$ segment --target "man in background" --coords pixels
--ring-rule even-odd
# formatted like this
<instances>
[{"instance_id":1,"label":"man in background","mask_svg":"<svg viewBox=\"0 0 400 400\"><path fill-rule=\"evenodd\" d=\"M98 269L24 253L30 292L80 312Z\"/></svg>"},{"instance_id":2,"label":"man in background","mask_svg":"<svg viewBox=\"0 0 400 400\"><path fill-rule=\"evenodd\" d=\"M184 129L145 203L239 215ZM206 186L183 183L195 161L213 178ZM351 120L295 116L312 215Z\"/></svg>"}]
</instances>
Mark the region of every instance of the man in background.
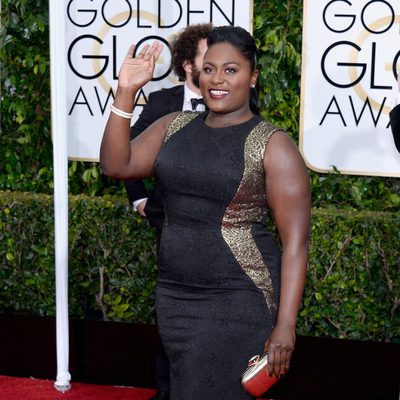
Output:
<instances>
[{"instance_id":1,"label":"man in background","mask_svg":"<svg viewBox=\"0 0 400 400\"><path fill-rule=\"evenodd\" d=\"M150 94L148 100L135 124L131 128L131 140L144 131L147 127L160 118L172 112L191 110L204 112L205 108L199 87L199 79L204 55L207 49L206 40L212 29L212 24L199 24L189 26L179 33L172 42L172 65L175 73L184 84L167 89L157 91ZM164 219L164 208L162 199L156 184L150 194L142 181L126 180L125 185L127 191L129 202L140 215L148 219L150 224L156 228L157 236L157 251ZM161 345L156 355L155 375L157 394L149 400L169 400L169 362Z\"/></svg>"},{"instance_id":2,"label":"man in background","mask_svg":"<svg viewBox=\"0 0 400 400\"><path fill-rule=\"evenodd\" d=\"M398 91L396 104L395 106L390 113L390 122L393 135L395 144L398 151L400 154L400 73L399 71L397 80L399 92Z\"/></svg>"}]
</instances>

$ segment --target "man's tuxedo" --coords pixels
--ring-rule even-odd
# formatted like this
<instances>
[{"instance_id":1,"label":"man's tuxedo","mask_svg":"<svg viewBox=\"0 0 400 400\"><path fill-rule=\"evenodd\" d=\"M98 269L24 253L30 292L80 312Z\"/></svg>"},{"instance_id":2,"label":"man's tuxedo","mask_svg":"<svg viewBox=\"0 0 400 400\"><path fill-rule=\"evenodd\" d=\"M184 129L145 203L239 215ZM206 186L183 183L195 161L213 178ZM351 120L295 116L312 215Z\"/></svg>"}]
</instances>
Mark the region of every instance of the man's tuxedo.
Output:
<instances>
[{"instance_id":1,"label":"man's tuxedo","mask_svg":"<svg viewBox=\"0 0 400 400\"><path fill-rule=\"evenodd\" d=\"M137 121L131 128L131 140L140 134L149 126L160 118L170 113L182 110L184 99L184 85L179 85L174 87L154 92L149 95L148 102L144 107ZM144 211L148 220L152 226L156 227L158 235L160 234L164 220L164 208L160 193L156 185L150 194L148 193L142 181L126 180L125 184L130 204L134 201L143 198L148 198Z\"/></svg>"},{"instance_id":2,"label":"man's tuxedo","mask_svg":"<svg viewBox=\"0 0 400 400\"><path fill-rule=\"evenodd\" d=\"M398 104L390 113L390 122L393 135L395 144L398 151L399 153L400 151L400 104Z\"/></svg>"}]
</instances>

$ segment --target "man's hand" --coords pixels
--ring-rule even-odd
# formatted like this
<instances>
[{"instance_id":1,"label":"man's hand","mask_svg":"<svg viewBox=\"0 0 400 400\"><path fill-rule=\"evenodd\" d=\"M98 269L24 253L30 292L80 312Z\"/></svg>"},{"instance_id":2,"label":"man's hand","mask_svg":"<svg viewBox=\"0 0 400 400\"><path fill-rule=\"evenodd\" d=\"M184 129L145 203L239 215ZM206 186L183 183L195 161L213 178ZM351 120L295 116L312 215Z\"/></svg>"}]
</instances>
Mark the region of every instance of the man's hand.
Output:
<instances>
[{"instance_id":1,"label":"man's hand","mask_svg":"<svg viewBox=\"0 0 400 400\"><path fill-rule=\"evenodd\" d=\"M146 207L147 199L146 199L144 200L137 205L136 208L137 212L143 217L146 217L146 215L144 211L145 205Z\"/></svg>"}]
</instances>

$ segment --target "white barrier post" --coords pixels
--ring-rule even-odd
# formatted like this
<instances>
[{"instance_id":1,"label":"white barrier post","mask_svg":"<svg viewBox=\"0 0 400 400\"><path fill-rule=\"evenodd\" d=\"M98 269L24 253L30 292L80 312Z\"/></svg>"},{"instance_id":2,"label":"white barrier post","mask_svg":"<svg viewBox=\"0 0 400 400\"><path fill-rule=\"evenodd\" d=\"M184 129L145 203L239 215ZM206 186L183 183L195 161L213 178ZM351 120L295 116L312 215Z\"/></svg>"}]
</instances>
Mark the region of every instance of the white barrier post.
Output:
<instances>
[{"instance_id":1,"label":"white barrier post","mask_svg":"<svg viewBox=\"0 0 400 400\"><path fill-rule=\"evenodd\" d=\"M56 332L57 354L57 376L54 385L57 390L64 392L70 389L70 381L71 377L68 371L69 359L69 333L68 310L68 168L66 126L66 95L65 68L66 62L65 39L65 1L59 1L49 0L50 30L51 89L51 119L53 146L54 192L55 226L55 248L56 302Z\"/></svg>"}]
</instances>

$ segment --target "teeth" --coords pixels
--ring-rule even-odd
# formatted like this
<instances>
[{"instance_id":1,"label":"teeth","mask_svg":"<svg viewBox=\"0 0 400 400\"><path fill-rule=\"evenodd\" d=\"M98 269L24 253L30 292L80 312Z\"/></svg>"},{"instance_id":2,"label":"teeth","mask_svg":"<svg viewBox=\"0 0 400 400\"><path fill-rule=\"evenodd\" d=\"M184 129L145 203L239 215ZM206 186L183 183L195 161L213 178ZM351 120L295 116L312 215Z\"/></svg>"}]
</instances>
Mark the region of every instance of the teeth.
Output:
<instances>
[{"instance_id":1,"label":"teeth","mask_svg":"<svg viewBox=\"0 0 400 400\"><path fill-rule=\"evenodd\" d=\"M229 93L228 91L220 90L210 90L210 93L213 95L224 95Z\"/></svg>"}]
</instances>

